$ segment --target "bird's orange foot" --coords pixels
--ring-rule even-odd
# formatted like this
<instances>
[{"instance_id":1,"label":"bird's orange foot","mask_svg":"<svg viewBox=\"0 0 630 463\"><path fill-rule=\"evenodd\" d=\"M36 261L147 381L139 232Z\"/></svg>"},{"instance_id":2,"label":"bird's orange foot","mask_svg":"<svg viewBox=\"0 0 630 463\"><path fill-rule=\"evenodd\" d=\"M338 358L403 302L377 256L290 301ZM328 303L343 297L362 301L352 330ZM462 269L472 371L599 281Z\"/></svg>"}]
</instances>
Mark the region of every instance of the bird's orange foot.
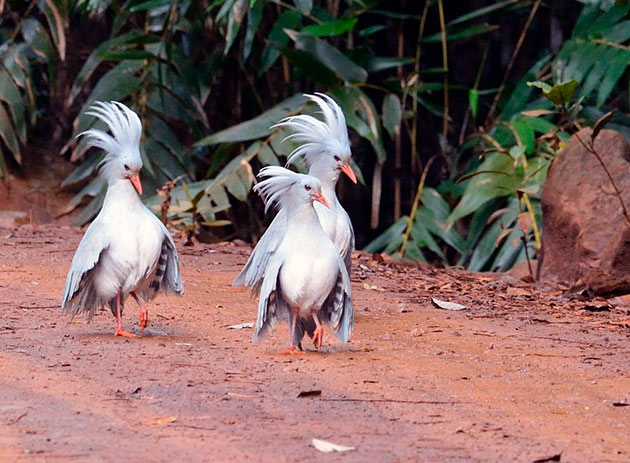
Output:
<instances>
[{"instance_id":1,"label":"bird's orange foot","mask_svg":"<svg viewBox=\"0 0 630 463\"><path fill-rule=\"evenodd\" d=\"M118 336L132 338L138 337L137 335L126 331L121 328L117 328L115 331L114 336Z\"/></svg>"},{"instance_id":2,"label":"bird's orange foot","mask_svg":"<svg viewBox=\"0 0 630 463\"><path fill-rule=\"evenodd\" d=\"M318 352L321 352L321 350L323 339L323 328L324 327L320 326L314 330L312 341L313 345L316 347Z\"/></svg>"},{"instance_id":3,"label":"bird's orange foot","mask_svg":"<svg viewBox=\"0 0 630 463\"><path fill-rule=\"evenodd\" d=\"M141 307L140 312L140 317L139 324L142 334L144 330L148 324L148 311L145 307Z\"/></svg>"},{"instance_id":4,"label":"bird's orange foot","mask_svg":"<svg viewBox=\"0 0 630 463\"><path fill-rule=\"evenodd\" d=\"M295 346L291 346L281 353L281 355L303 355L304 353L305 352L299 349Z\"/></svg>"}]
</instances>

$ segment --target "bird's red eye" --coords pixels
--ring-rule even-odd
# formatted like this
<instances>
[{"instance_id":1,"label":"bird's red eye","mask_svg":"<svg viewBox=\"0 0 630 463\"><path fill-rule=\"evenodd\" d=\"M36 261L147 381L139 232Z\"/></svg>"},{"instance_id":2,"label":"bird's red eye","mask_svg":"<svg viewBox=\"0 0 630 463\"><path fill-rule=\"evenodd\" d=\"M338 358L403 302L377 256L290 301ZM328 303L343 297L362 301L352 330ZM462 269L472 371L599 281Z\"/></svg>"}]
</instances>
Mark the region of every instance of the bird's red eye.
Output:
<instances>
[{"instance_id":1,"label":"bird's red eye","mask_svg":"<svg viewBox=\"0 0 630 463\"><path fill-rule=\"evenodd\" d=\"M311 190L311 186L307 184L307 185L304 186L304 188L306 191L310 191Z\"/></svg>"},{"instance_id":2,"label":"bird's red eye","mask_svg":"<svg viewBox=\"0 0 630 463\"><path fill-rule=\"evenodd\" d=\"M341 160L339 156L334 156L334 160L337 162L340 162Z\"/></svg>"}]
</instances>

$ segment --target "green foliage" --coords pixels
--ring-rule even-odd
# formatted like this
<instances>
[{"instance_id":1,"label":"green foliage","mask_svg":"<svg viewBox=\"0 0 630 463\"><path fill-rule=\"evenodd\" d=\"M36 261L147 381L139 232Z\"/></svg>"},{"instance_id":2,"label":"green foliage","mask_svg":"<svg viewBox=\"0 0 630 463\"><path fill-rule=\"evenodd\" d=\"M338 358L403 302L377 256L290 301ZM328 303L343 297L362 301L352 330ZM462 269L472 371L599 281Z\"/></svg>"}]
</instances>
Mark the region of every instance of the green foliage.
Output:
<instances>
[{"instance_id":1,"label":"green foliage","mask_svg":"<svg viewBox=\"0 0 630 463\"><path fill-rule=\"evenodd\" d=\"M34 10L38 10L45 19L46 26L32 16L14 19L8 14L0 15L0 102L7 106L0 105L0 145L0 176L7 176L7 163L9 159L19 166L23 163L22 152L28 141L28 130L36 124L38 117L38 102L36 98L35 81L40 71L47 74L49 87L44 90L49 93L55 86L57 62L65 59L66 48L67 6L63 0L48 1L40 0L32 5ZM11 5L4 5L8 10Z\"/></svg>"},{"instance_id":2,"label":"green foliage","mask_svg":"<svg viewBox=\"0 0 630 463\"><path fill-rule=\"evenodd\" d=\"M628 134L628 118L611 113L605 115L599 110L615 91L630 62L629 46L630 36L629 4L608 5L603 11L598 5L585 6L575 26L572 37L565 42L557 54L544 56L501 101L502 113L483 131L473 135L460 147L450 179L438 187L446 206L454 204L452 211L438 221L441 230L465 230L463 244L455 245L453 239L434 234L439 239L437 243L427 240L426 234L411 234L405 257L424 259L423 249L431 251L446 265L453 264L464 265L471 270L507 270L518 261L535 256L540 246L541 217L540 196L550 162L576 125L575 121L584 116L599 129L610 120L610 126ZM395 253L400 250L407 218L402 218L365 248L369 251ZM469 106L474 119L478 116L480 95L476 84L468 93ZM550 63L558 83L537 80ZM545 100L541 99L531 88L539 88ZM424 225L434 223L432 219L423 218ZM426 206L424 193L419 211ZM414 229L419 220L420 212L414 219Z\"/></svg>"},{"instance_id":3,"label":"green foliage","mask_svg":"<svg viewBox=\"0 0 630 463\"><path fill-rule=\"evenodd\" d=\"M70 114L63 153L77 166L61 186L77 190L66 211L81 207L78 223L89 222L101 205L105 186L95 174L102 153L88 151L84 141L74 136L98 122L83 113L94 100L119 100L134 108L143 120L143 187L149 193L167 185L170 202L164 203L166 189L147 201L158 213L166 203L168 219L195 234L202 228L231 225L239 232L233 205L248 200L255 173L261 165L282 164L295 145L283 141L289 133L270 127L286 115L316 110L301 94L320 90L333 96L343 108L361 163L372 176L367 180L358 172L364 195L371 194L372 225L382 216L394 223L365 250L399 254L404 247L404 257L465 266L473 270L503 270L537 251L540 239L540 193L550 161L574 128L574 121L591 125L601 118L613 96L626 89L630 51L630 5L626 2L591 2L583 7L572 33L556 53L537 49L540 59L516 82L489 89L486 84L485 59L498 51L487 34L497 30L496 17L523 18L530 14L532 2L497 0L463 14L440 21L437 2L430 1L401 10L378 1L348 0L342 3L310 0L216 0L209 2L186 0L37 0L24 5L19 2L0 2L12 11L0 18L0 174L21 163L24 149L42 115L60 108L64 116ZM396 157L404 162L392 175L410 182L421 182L423 165L431 156L444 180L439 185L429 176L408 216L381 214L381 197L389 209L392 183L383 178ZM478 70L475 82L452 84L459 45L478 41L486 51L479 63L466 63ZM100 41L84 44L78 69L65 68L66 55L75 50L67 37L69 29L96 25L105 32ZM627 117L621 112L609 115L609 126L630 135ZM497 86L502 76L491 76ZM66 85L56 84L65 75ZM491 106L492 114L482 123Z\"/></svg>"}]
</instances>

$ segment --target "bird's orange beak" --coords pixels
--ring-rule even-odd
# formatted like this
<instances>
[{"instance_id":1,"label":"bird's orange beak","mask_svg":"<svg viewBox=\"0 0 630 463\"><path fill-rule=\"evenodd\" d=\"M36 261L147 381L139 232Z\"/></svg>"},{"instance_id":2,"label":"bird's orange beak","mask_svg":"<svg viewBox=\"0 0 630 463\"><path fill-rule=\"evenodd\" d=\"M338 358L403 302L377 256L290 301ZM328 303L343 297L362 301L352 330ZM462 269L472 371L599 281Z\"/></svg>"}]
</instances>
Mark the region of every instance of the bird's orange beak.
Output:
<instances>
[{"instance_id":1,"label":"bird's orange beak","mask_svg":"<svg viewBox=\"0 0 630 463\"><path fill-rule=\"evenodd\" d=\"M140 179L139 173L132 174L134 175L129 176L129 179L132 184L137 191L140 196L142 195L142 187Z\"/></svg>"},{"instance_id":2,"label":"bird's orange beak","mask_svg":"<svg viewBox=\"0 0 630 463\"><path fill-rule=\"evenodd\" d=\"M326 207L330 209L330 206L327 200L323 194L321 193L315 193L313 196L314 200L319 202L325 206Z\"/></svg>"},{"instance_id":3,"label":"bird's orange beak","mask_svg":"<svg viewBox=\"0 0 630 463\"><path fill-rule=\"evenodd\" d=\"M349 163L345 163L347 164L342 165L341 170L344 173L349 177L352 182L356 184L357 183L357 179L355 174Z\"/></svg>"}]
</instances>

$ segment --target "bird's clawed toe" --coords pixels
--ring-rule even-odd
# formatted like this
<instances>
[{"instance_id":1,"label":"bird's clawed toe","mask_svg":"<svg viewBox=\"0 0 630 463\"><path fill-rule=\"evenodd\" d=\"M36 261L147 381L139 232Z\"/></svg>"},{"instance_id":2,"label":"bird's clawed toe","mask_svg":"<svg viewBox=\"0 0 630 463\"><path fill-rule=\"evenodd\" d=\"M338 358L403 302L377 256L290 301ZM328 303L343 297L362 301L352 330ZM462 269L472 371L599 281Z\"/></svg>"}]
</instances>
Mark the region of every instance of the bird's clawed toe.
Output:
<instances>
[{"instance_id":1,"label":"bird's clawed toe","mask_svg":"<svg viewBox=\"0 0 630 463\"><path fill-rule=\"evenodd\" d=\"M320 324L314 331L312 341L313 345L316 347L318 352L321 352L321 349L323 341L323 328Z\"/></svg>"},{"instance_id":2,"label":"bird's clawed toe","mask_svg":"<svg viewBox=\"0 0 630 463\"><path fill-rule=\"evenodd\" d=\"M304 353L304 351L300 349L295 346L288 347L285 351L281 352L281 355L303 355Z\"/></svg>"},{"instance_id":3,"label":"bird's clawed toe","mask_svg":"<svg viewBox=\"0 0 630 463\"><path fill-rule=\"evenodd\" d=\"M140 311L140 316L139 325L142 333L144 330L147 327L148 323L148 311L146 307L142 307Z\"/></svg>"},{"instance_id":4,"label":"bird's clawed toe","mask_svg":"<svg viewBox=\"0 0 630 463\"><path fill-rule=\"evenodd\" d=\"M119 336L123 337L132 338L138 337L137 335L126 331L121 328L117 328L115 331L114 336Z\"/></svg>"}]
</instances>

